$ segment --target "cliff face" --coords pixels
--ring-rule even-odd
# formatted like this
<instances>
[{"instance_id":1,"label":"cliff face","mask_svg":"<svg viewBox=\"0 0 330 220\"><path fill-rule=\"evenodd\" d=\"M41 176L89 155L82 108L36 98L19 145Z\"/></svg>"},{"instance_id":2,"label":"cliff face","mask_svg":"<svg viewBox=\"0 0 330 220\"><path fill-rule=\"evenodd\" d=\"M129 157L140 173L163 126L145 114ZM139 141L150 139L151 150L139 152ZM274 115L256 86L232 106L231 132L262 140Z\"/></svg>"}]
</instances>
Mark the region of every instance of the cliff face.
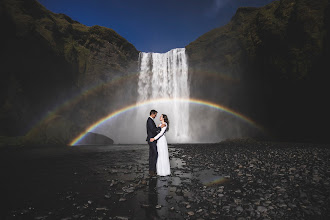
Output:
<instances>
[{"instance_id":1,"label":"cliff face","mask_svg":"<svg viewBox=\"0 0 330 220\"><path fill-rule=\"evenodd\" d=\"M189 58L191 73L192 95L199 98L207 99L225 104L249 116L265 126L275 137L287 140L325 140L327 125L330 121L328 114L329 108L326 100L330 91L327 85L329 77L328 73L330 68L327 63L330 59L329 50L330 38L329 13L330 8L329 1L325 0L316 1L310 0L280 0L261 8L240 8L230 22L226 26L215 29L202 36L186 47ZM206 73L212 73L216 80L210 80L210 74Z\"/></svg>"},{"instance_id":2,"label":"cliff face","mask_svg":"<svg viewBox=\"0 0 330 220\"><path fill-rule=\"evenodd\" d=\"M64 111L57 111L54 116L43 122L30 138L31 142L46 143L65 143L91 123L108 113L117 106L111 105L120 95L129 102L134 100L134 85L125 90L117 84L110 87L105 86L114 79L131 75L137 70L138 58L139 53L134 46L114 31L110 29L98 26L87 27L63 14L56 14L47 10L35 0L1 0L0 5L0 22L2 39L0 43L0 63L1 69L0 92L0 136L12 136L23 135L49 111L53 111L55 107L75 96L78 97L90 88L95 87L101 87L91 94L85 94L83 98L71 105ZM61 135L50 139L50 134L43 132L52 125L51 130L56 131L55 124L60 128L70 131L71 135Z\"/></svg>"}]
</instances>

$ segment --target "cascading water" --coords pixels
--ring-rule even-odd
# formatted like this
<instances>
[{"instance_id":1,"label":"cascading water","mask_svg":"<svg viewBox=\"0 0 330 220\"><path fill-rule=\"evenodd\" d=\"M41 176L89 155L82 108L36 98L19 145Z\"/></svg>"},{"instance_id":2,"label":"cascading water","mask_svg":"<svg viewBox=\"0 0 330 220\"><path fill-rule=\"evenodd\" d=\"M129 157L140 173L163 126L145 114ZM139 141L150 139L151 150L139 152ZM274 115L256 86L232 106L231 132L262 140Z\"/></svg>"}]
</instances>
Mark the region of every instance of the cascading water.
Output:
<instances>
[{"instance_id":1,"label":"cascading water","mask_svg":"<svg viewBox=\"0 0 330 220\"><path fill-rule=\"evenodd\" d=\"M159 104L155 103L152 108L156 109L159 113L157 117L161 114L165 114L168 115L170 122L170 130L167 135L171 141L176 143L189 141L189 104L175 101L177 99L182 98L186 99L189 98L188 69L187 57L185 52L185 48L177 48L165 53L149 53L141 52L139 60L140 64L140 71L138 85L138 102L143 102L149 100L155 100L165 98L167 98L174 101L170 101L165 104ZM138 117L141 117L141 113L146 114L147 109L143 109L138 110Z\"/></svg>"},{"instance_id":2,"label":"cascading water","mask_svg":"<svg viewBox=\"0 0 330 220\"><path fill-rule=\"evenodd\" d=\"M188 65L186 53L184 48L178 48L165 53L149 53L141 52L139 56L139 74L136 98L137 105L120 113L116 113L111 119L93 129L93 132L103 134L113 139L116 144L146 144L146 123L151 109L157 110L158 114L155 120L156 125L160 123L159 118L161 114L166 114L170 121L169 130L166 134L167 141L172 144L177 143L218 142L227 138L241 137L253 130L241 123L240 119L218 109L208 105L191 105L192 103L188 101L183 102L182 99L190 99L190 88L188 80ZM118 96L118 100L113 103L125 103L125 97ZM133 103L126 103L126 106L131 106Z\"/></svg>"}]
</instances>

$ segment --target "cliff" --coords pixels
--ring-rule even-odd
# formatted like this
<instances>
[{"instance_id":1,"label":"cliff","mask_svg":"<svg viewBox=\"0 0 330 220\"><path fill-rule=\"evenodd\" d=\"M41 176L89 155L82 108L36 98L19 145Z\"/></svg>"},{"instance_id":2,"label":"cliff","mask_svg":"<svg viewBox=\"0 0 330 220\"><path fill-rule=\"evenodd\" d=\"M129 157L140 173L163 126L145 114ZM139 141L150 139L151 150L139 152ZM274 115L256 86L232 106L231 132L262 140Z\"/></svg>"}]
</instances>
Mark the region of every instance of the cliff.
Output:
<instances>
[{"instance_id":1,"label":"cliff","mask_svg":"<svg viewBox=\"0 0 330 220\"><path fill-rule=\"evenodd\" d=\"M91 123L104 116L116 107L113 103L119 95L128 102L134 100L134 85L124 91L120 85L106 86L115 79L133 75L137 69L139 53L133 45L114 31L108 28L97 26L88 27L63 14L56 14L51 12L34 0L1 0L0 5L0 22L2 39L0 43L0 63L1 69L0 92L0 136L23 136L29 131L28 139L32 143L68 143L70 139L86 128ZM61 134L55 138L49 138L57 130L62 129L71 134ZM53 111L64 103L70 103L64 111ZM48 112L52 116L40 122ZM76 99L81 98L72 104L71 100ZM91 88L99 87L91 93ZM52 130L50 135L46 130ZM126 83L136 84L132 81Z\"/></svg>"},{"instance_id":2,"label":"cliff","mask_svg":"<svg viewBox=\"0 0 330 220\"><path fill-rule=\"evenodd\" d=\"M192 96L225 104L251 117L266 127L275 138L286 140L326 140L327 125L330 121L328 114L329 108L326 100L330 91L327 85L329 77L329 67L327 63L329 59L330 32L330 5L328 0L315 1L311 0L280 0L260 8L239 8L235 15L227 25L213 30L203 35L186 47L189 58L191 74Z\"/></svg>"}]
</instances>

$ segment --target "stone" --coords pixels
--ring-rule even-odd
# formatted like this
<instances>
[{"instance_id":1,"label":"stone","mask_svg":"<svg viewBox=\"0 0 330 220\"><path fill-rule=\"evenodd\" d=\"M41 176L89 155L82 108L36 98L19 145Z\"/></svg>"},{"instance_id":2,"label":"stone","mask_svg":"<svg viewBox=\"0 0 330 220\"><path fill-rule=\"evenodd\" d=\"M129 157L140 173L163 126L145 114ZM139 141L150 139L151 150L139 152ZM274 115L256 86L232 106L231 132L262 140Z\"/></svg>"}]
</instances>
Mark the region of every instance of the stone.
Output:
<instances>
[{"instance_id":1,"label":"stone","mask_svg":"<svg viewBox=\"0 0 330 220\"><path fill-rule=\"evenodd\" d=\"M257 211L262 212L260 213L267 212L267 208L263 206L257 206Z\"/></svg>"},{"instance_id":2,"label":"stone","mask_svg":"<svg viewBox=\"0 0 330 220\"><path fill-rule=\"evenodd\" d=\"M129 217L121 216L115 216L115 219L118 220L129 220Z\"/></svg>"},{"instance_id":3,"label":"stone","mask_svg":"<svg viewBox=\"0 0 330 220\"><path fill-rule=\"evenodd\" d=\"M194 216L196 214L192 211L190 211L186 213L190 216Z\"/></svg>"},{"instance_id":4,"label":"stone","mask_svg":"<svg viewBox=\"0 0 330 220\"><path fill-rule=\"evenodd\" d=\"M241 212L245 209L242 208L242 206L237 206L236 209L236 211Z\"/></svg>"},{"instance_id":5,"label":"stone","mask_svg":"<svg viewBox=\"0 0 330 220\"><path fill-rule=\"evenodd\" d=\"M99 207L101 208L96 208L96 211L107 211L108 209L104 207Z\"/></svg>"}]
</instances>

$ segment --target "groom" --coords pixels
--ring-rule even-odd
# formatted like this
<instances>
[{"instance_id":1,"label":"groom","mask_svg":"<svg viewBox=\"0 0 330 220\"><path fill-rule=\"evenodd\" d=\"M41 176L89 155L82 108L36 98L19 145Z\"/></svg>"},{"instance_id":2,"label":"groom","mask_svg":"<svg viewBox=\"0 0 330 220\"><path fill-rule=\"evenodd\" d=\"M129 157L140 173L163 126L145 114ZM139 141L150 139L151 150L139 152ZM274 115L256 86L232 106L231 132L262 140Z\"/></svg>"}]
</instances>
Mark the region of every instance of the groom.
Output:
<instances>
[{"instance_id":1,"label":"groom","mask_svg":"<svg viewBox=\"0 0 330 220\"><path fill-rule=\"evenodd\" d=\"M148 119L146 124L147 130L147 137L146 141L148 142L149 146L149 175L152 176L156 176L156 164L158 156L157 147L157 141L150 142L150 138L152 138L154 137L160 132L161 128L165 126L165 125L160 126L162 127L156 127L154 120L154 119L157 115L157 111L155 110L151 110L150 113L150 115Z\"/></svg>"}]
</instances>

